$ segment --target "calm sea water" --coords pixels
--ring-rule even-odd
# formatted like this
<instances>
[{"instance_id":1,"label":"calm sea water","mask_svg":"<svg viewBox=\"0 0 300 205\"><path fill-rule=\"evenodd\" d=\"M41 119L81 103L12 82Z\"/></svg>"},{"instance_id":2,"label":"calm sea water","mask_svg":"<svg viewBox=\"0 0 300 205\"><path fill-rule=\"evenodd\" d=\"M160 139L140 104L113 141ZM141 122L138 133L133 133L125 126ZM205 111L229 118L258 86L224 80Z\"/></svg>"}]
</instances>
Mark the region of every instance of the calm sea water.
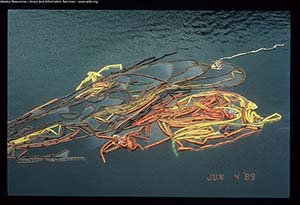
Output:
<instances>
[{"instance_id":1,"label":"calm sea water","mask_svg":"<svg viewBox=\"0 0 300 205\"><path fill-rule=\"evenodd\" d=\"M176 158L172 152L171 143L166 143L152 150L131 152L121 150L107 155L108 164L103 165L99 159L99 142L91 140L72 147L72 155L85 155L86 161L58 163L18 164L8 161L8 195L71 196L165 196L188 197L289 197L290 130L290 12L210 11L164 11L104 10L100 11L90 10L65 11L61 10L10 10L8 14L8 119L12 119L53 98L62 96L72 91L85 76L87 71L95 70L108 64L121 63L127 66L147 57L162 55L167 52L176 50L179 54L169 59L178 59L191 58L208 63L218 58L262 47L270 47L277 43L283 43L287 46L268 52L263 52L231 60L246 70L247 78L244 84L231 90L247 97L258 104L258 112L264 117L278 111L284 117L281 121L266 125L261 133L221 147L200 152L185 152ZM242 177L244 172L255 173L255 181L234 180L234 175L238 173ZM212 173L225 174L224 182L208 182L205 177Z\"/></svg>"}]
</instances>

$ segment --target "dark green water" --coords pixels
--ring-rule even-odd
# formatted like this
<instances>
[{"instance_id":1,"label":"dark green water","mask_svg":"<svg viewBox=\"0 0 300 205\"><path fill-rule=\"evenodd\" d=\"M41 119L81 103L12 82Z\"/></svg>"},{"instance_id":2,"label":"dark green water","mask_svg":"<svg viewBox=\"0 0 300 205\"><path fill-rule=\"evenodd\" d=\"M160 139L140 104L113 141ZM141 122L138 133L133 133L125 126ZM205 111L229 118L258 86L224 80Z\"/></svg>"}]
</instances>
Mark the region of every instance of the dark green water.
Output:
<instances>
[{"instance_id":1,"label":"dark green water","mask_svg":"<svg viewBox=\"0 0 300 205\"><path fill-rule=\"evenodd\" d=\"M8 195L93 196L165 196L188 197L289 197L290 121L290 14L286 12L173 11L110 11L80 10L76 11L34 10L10 10L8 14L8 119L12 119L53 98L62 96L72 91L85 76L87 71L95 70L108 64L121 63L127 66L154 55L159 56L167 52L177 50L178 54L170 59L190 58L209 63L217 58L263 47L271 47L277 43L285 43L285 47L276 49L270 52L263 52L231 60L246 70L247 78L244 84L231 90L247 97L258 105L258 113L264 117L278 111L283 117L281 121L270 124L266 124L261 134L242 139L232 144L199 152L184 152L177 159L172 152L171 143L166 143L152 150L131 152L124 150L114 152L107 156L108 163L104 165L99 161L99 147L101 143L92 140L73 147L72 151L73 155L83 154L88 160L78 162L23 164L8 161ZM243 172L255 173L255 181L235 180L233 176L238 173L243 177ZM224 180L217 182L206 181L206 177L212 173L224 174Z\"/></svg>"}]
</instances>

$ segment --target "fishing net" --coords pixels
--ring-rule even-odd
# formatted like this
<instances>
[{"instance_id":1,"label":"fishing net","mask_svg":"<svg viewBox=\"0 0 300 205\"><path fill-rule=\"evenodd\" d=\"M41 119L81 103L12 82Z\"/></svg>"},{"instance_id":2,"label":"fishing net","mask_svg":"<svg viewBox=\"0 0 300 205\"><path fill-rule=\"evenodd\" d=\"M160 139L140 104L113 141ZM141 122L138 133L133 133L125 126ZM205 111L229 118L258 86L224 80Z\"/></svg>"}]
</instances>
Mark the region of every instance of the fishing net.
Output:
<instances>
[{"instance_id":1,"label":"fishing net","mask_svg":"<svg viewBox=\"0 0 300 205\"><path fill-rule=\"evenodd\" d=\"M87 77L69 94L60 98L56 98L39 106L17 118L8 122L8 129L7 152L8 159L13 159L18 162L25 163L45 161L54 162L76 160L82 160L82 157L69 157L69 151L63 151L56 154L44 154L48 147L56 146L62 144L67 145L71 142L93 137L107 140L100 149L101 159L105 162L104 154L124 147L134 152L138 147L142 150L149 149L170 140L175 154L179 155L177 151L198 150L221 145L235 141L240 138L259 132L265 123L280 120L281 116L277 113L265 118L263 118L254 111L257 107L255 103L238 94L222 90L243 84L246 77L245 71L237 65L224 61L240 56L258 52L262 50L271 50L282 44L277 44L272 48L263 48L253 51L242 53L229 57L224 57L209 64L191 60L161 61L165 58L176 53L170 53L157 58L153 57L146 59L126 68L121 64L108 65L97 71L91 71L87 73ZM154 140L152 134L153 126L160 128L162 139ZM42 154L28 156L28 151L39 149Z\"/></svg>"}]
</instances>

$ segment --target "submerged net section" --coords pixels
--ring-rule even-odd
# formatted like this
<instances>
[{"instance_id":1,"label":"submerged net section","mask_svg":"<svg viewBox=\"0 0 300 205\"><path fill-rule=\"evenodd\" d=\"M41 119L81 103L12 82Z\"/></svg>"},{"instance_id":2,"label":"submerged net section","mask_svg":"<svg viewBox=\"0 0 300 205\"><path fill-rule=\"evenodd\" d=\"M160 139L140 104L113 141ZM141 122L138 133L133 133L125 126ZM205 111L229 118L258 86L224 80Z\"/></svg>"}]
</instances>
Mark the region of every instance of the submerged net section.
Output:
<instances>
[{"instance_id":1,"label":"submerged net section","mask_svg":"<svg viewBox=\"0 0 300 205\"><path fill-rule=\"evenodd\" d=\"M223 91L224 89L240 85L245 81L246 75L244 70L240 67L224 60L264 50L273 50L279 45L272 48L264 48L250 52L222 58L210 64L203 63L193 60L161 61L167 57L176 53L170 53L157 58L153 57L141 61L132 66L124 68L122 64L115 64L106 66L97 71L91 71L87 73L87 77L69 94L60 98L56 98L37 107L17 118L8 122L7 158L23 163L27 163L45 161L54 162L80 160L84 157L69 157L69 151L64 150L56 154L44 154L28 156L29 150L46 150L46 148L84 139L90 137L107 140L100 149L102 162L106 161L104 155L109 152L122 148L133 151L139 148L143 150L152 148L171 139L175 155L180 151L191 150L195 151L232 142L244 136L248 136L260 131L265 123L279 120L281 116L276 113L264 119L254 111L257 107L254 103L235 93ZM152 134L153 126L157 126L161 132L162 139L154 140Z\"/></svg>"}]
</instances>

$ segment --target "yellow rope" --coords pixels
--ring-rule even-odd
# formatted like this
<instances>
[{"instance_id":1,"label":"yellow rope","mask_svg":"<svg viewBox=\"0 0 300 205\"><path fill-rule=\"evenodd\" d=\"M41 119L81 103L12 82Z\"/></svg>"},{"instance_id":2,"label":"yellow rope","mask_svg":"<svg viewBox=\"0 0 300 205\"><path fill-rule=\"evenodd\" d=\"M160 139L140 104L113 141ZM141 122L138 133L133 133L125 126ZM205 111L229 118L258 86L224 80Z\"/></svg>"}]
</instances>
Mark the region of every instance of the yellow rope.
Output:
<instances>
[{"instance_id":1,"label":"yellow rope","mask_svg":"<svg viewBox=\"0 0 300 205\"><path fill-rule=\"evenodd\" d=\"M76 91L81 89L83 85L90 81L95 82L99 79L97 78L103 78L102 72L108 70L112 68L116 68L116 67L120 69L121 71L123 68L122 64L111 64L113 65L108 65L100 69L98 72L90 71L87 73L87 77L83 80L81 82L77 87L75 90L76 90Z\"/></svg>"},{"instance_id":2,"label":"yellow rope","mask_svg":"<svg viewBox=\"0 0 300 205\"><path fill-rule=\"evenodd\" d=\"M46 132L50 132L57 136L60 134L61 130L61 125L57 124L46 128L32 133L16 139L14 140L9 141L8 144L11 145L15 145L23 143L28 141L34 137L35 137L39 135L44 134ZM55 128L58 127L58 132L56 132L56 131L52 129Z\"/></svg>"}]
</instances>

